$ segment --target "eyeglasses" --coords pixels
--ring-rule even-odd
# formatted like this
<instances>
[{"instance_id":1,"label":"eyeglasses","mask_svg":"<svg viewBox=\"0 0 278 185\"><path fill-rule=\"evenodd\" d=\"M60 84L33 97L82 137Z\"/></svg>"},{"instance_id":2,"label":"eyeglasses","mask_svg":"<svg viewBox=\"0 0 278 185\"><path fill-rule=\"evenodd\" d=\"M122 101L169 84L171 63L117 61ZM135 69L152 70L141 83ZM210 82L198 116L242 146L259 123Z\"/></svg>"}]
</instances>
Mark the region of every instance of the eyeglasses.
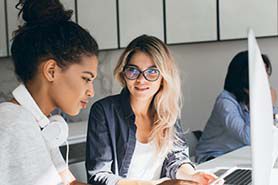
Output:
<instances>
[{"instance_id":1,"label":"eyeglasses","mask_svg":"<svg viewBox=\"0 0 278 185\"><path fill-rule=\"evenodd\" d=\"M157 68L153 67L151 67L143 71L139 70L137 67L133 66L126 66L123 72L126 78L130 80L134 80L139 78L140 74L142 74L146 80L153 82L154 81L158 80L159 76L160 76L160 72Z\"/></svg>"}]
</instances>

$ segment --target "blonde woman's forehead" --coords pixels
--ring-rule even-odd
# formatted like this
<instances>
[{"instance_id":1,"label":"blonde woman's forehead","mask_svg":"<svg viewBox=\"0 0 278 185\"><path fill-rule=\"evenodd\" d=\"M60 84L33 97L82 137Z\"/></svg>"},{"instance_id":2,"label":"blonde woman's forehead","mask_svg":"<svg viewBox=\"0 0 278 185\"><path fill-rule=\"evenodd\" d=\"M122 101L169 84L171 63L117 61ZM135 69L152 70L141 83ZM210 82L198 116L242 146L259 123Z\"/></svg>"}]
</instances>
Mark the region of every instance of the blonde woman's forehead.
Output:
<instances>
[{"instance_id":1,"label":"blonde woman's forehead","mask_svg":"<svg viewBox=\"0 0 278 185\"><path fill-rule=\"evenodd\" d=\"M156 66L154 62L151 57L147 54L143 52L136 52L132 57L128 64L133 65L137 67L142 70L147 69L147 68Z\"/></svg>"}]
</instances>

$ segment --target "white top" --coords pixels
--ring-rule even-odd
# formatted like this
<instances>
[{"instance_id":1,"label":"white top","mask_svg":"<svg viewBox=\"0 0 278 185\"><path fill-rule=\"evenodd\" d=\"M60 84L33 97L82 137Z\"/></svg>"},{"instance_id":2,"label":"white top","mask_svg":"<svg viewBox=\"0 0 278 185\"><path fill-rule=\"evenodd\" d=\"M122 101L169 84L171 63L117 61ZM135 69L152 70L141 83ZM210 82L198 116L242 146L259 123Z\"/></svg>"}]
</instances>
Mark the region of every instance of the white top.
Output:
<instances>
[{"instance_id":1,"label":"white top","mask_svg":"<svg viewBox=\"0 0 278 185\"><path fill-rule=\"evenodd\" d=\"M31 112L27 110L22 106L7 102L0 104L0 170L0 185L11 185L26 184L38 185L61 184L61 179L58 172L66 168L65 162L58 148L56 149L49 150L44 140L39 126Z\"/></svg>"},{"instance_id":2,"label":"white top","mask_svg":"<svg viewBox=\"0 0 278 185\"><path fill-rule=\"evenodd\" d=\"M134 152L132 157L127 176L127 178L133 179L148 180L156 180L160 178L160 176L162 168L163 163L166 156L166 153L161 152L159 153L157 152L155 143L156 142L152 141L146 144L140 143L137 139Z\"/></svg>"}]
</instances>

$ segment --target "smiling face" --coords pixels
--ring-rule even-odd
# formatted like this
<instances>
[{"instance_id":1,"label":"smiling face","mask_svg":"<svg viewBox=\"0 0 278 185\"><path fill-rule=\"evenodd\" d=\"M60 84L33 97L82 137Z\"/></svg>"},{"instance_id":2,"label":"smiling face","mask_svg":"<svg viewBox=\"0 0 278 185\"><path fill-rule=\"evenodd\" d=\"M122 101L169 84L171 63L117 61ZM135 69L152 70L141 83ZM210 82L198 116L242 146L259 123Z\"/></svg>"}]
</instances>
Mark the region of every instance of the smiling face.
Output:
<instances>
[{"instance_id":1,"label":"smiling face","mask_svg":"<svg viewBox=\"0 0 278 185\"><path fill-rule=\"evenodd\" d=\"M162 82L162 78L160 74L158 78L158 79L154 81L149 81L145 78L143 74L141 73L137 78L133 80L129 79L124 75L125 77L126 85L131 95L131 98L149 100L153 98L153 96L157 93L160 88ZM127 66L131 66L132 68L136 68L140 71L145 71L150 68L149 72L150 72L150 76L154 74L151 74L151 73L156 71L150 69L157 69L153 61L150 57L150 56L143 52L139 51L137 51L132 57L129 62Z\"/></svg>"},{"instance_id":2,"label":"smiling face","mask_svg":"<svg viewBox=\"0 0 278 185\"><path fill-rule=\"evenodd\" d=\"M77 115L80 111L82 109L86 108L89 98L94 96L94 91L93 82L97 75L97 71L98 61L96 56L83 56L80 63L72 64L68 68L64 70L60 70L54 80L49 91L54 105L59 108L64 112L70 115Z\"/></svg>"}]
</instances>

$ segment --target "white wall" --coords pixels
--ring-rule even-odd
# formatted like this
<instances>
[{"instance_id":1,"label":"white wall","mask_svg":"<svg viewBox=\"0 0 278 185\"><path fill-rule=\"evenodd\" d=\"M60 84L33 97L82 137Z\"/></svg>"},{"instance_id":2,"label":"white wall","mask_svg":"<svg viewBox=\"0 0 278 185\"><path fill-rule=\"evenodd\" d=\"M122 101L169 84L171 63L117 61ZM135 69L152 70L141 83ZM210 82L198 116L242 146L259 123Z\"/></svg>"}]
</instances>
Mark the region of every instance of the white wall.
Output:
<instances>
[{"instance_id":1,"label":"white wall","mask_svg":"<svg viewBox=\"0 0 278 185\"><path fill-rule=\"evenodd\" d=\"M203 129L208 118L217 95L223 88L224 80L228 65L234 55L239 51L247 48L247 40L243 40L239 41L231 41L183 45L169 46L179 66L183 82L184 104L182 115L182 120L184 123L186 128L190 128L192 130ZM95 83L96 96L93 101L108 95L119 92L120 88L117 82L114 81L112 75L113 69L122 50L116 50L112 51L104 51L100 53L100 61L98 78ZM12 61L8 58L2 59L0 61L0 100L8 98L7 94L17 85L13 72ZM273 66L273 74L271 80L273 86L278 88L278 38L267 38L258 40L261 50L269 56ZM89 110L86 110L81 112L80 116L71 119L75 120L87 119Z\"/></svg>"},{"instance_id":2,"label":"white wall","mask_svg":"<svg viewBox=\"0 0 278 185\"><path fill-rule=\"evenodd\" d=\"M200 129L204 127L212 109L215 99L219 92L223 89L225 77L228 65L235 54L241 50L247 49L247 40L240 41L233 41L210 43L176 46L171 47L174 56L180 67L182 75L183 81L184 105L182 119L186 127L187 127L193 130ZM273 66L273 73L271 80L273 86L278 88L278 38L269 38L267 39L260 39L259 43L261 50L269 56Z\"/></svg>"}]
</instances>

